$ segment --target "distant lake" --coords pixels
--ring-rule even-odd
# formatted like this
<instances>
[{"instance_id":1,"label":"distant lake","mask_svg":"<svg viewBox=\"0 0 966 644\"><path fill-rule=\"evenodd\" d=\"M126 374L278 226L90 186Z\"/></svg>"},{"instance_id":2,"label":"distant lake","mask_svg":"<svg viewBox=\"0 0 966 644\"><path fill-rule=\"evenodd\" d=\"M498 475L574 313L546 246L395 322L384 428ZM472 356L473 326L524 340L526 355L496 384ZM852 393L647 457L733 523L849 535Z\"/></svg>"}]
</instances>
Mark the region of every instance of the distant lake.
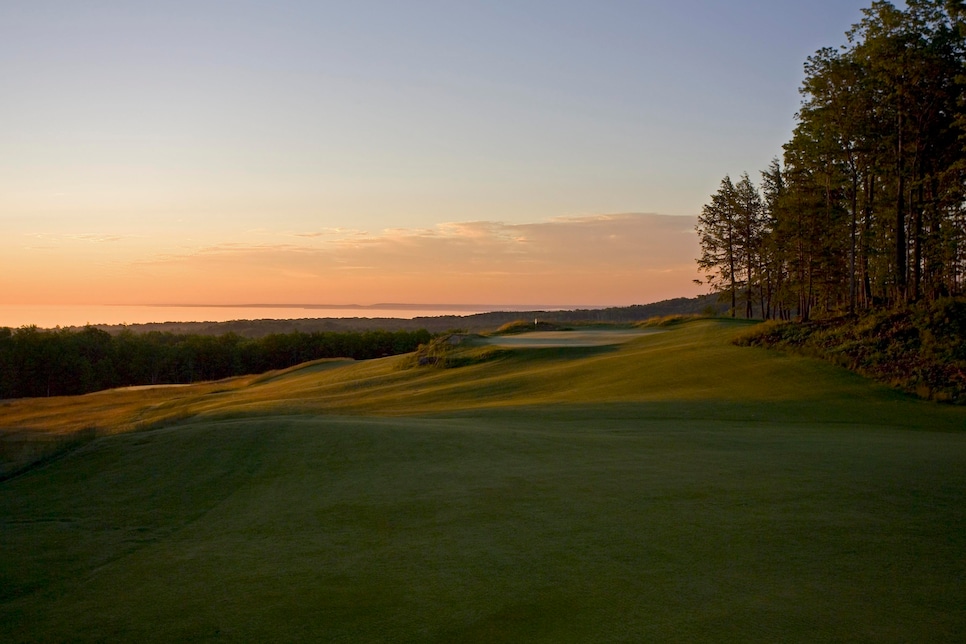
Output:
<instances>
[{"instance_id":1,"label":"distant lake","mask_svg":"<svg viewBox=\"0 0 966 644\"><path fill-rule=\"evenodd\" d=\"M234 320L361 317L370 318L399 318L408 319L427 316L469 315L497 310L532 310L524 306L450 305L425 305L387 304L383 305L342 307L336 306L122 306L97 305L93 306L0 306L0 327L17 327L33 325L44 328L107 324L141 324L155 322L222 322Z\"/></svg>"}]
</instances>

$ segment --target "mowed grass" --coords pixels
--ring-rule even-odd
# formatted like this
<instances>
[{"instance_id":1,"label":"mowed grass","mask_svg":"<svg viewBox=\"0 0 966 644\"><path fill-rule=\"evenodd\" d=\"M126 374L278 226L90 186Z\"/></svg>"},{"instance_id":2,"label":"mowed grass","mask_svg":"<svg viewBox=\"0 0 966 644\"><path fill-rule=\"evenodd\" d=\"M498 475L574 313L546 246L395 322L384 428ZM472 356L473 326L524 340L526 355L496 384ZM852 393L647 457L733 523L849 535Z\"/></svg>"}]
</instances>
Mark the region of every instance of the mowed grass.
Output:
<instances>
[{"instance_id":1,"label":"mowed grass","mask_svg":"<svg viewBox=\"0 0 966 644\"><path fill-rule=\"evenodd\" d=\"M401 358L337 365L328 363L196 389L152 390L146 402L182 420L96 439L63 458L0 484L0 641L663 641L962 641L966 625L966 410L915 401L824 364L728 344L741 325L701 320L613 348L519 350L461 369L403 369ZM102 401L136 392L105 393L89 410L72 398L71 422L101 427L105 434L129 429L150 416L146 411L105 412ZM26 400L0 409L0 424L37 432ZM42 401L44 419L57 424L56 402Z\"/></svg>"}]
</instances>

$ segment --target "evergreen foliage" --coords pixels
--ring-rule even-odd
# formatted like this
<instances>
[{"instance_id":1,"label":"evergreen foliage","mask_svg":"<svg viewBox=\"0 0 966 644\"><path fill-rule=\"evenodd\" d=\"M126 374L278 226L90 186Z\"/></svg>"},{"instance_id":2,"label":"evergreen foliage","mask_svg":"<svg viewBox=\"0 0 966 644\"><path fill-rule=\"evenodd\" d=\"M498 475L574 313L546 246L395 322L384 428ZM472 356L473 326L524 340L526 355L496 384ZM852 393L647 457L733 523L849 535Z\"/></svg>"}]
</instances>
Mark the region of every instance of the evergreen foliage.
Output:
<instances>
[{"instance_id":1,"label":"evergreen foliage","mask_svg":"<svg viewBox=\"0 0 966 644\"><path fill-rule=\"evenodd\" d=\"M155 332L144 334L123 332L115 336L90 326L80 330L41 330L36 327L24 327L19 329L0 328L0 399L82 394L114 387L189 383L280 369L322 358L368 359L411 352L432 339L428 331L380 331L271 334L260 338L243 338L232 333L219 336L190 335Z\"/></svg>"},{"instance_id":2,"label":"evergreen foliage","mask_svg":"<svg viewBox=\"0 0 966 644\"><path fill-rule=\"evenodd\" d=\"M742 297L747 318L753 315L752 300L757 300L760 317L800 320L926 301L962 294L966 288L966 160L963 105L966 76L966 31L961 4L932 0L909 0L903 10L880 0L863 10L864 18L847 32L847 45L822 48L806 60L801 88L802 104L791 140L784 145L783 164L776 159L762 175L761 192L745 177L735 186L727 176L699 219L702 255L697 261L709 285L731 301L733 315Z\"/></svg>"}]
</instances>

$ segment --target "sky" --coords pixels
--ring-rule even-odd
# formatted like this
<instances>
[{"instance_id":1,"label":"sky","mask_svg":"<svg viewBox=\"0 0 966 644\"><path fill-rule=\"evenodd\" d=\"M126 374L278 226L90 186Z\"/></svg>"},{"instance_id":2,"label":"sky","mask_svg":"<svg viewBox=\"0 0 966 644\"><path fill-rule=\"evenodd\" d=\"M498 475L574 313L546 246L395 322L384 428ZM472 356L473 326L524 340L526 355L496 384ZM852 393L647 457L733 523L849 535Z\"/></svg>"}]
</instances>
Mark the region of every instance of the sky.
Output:
<instances>
[{"instance_id":1,"label":"sky","mask_svg":"<svg viewBox=\"0 0 966 644\"><path fill-rule=\"evenodd\" d=\"M171 304L372 304L382 302L612 306L697 295L695 218L725 175L750 174L754 181L792 134L804 59L820 47L845 44L844 33L869 3L850 0L617 0L209 1L2 0L0 9L0 305Z\"/></svg>"}]
</instances>

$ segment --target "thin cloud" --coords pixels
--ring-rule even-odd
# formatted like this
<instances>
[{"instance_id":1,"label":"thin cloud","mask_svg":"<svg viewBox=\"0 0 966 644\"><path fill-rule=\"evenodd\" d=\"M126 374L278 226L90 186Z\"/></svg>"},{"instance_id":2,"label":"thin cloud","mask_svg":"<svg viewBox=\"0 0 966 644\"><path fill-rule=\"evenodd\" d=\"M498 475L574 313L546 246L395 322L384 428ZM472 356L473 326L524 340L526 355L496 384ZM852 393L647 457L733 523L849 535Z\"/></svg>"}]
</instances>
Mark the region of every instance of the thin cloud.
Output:
<instances>
[{"instance_id":1,"label":"thin cloud","mask_svg":"<svg viewBox=\"0 0 966 644\"><path fill-rule=\"evenodd\" d=\"M698 239L693 232L695 218L640 214L612 214L554 219L543 222L519 224L494 221L449 222L430 229L389 229L363 237L350 230L296 234L308 244L226 242L144 260L141 265L152 265L162 279L165 270L198 275L210 280L230 278L268 289L273 279L282 280L277 288L311 294L313 302L350 297L359 302L392 300L449 301L504 301L560 301L617 303L693 294ZM463 290L475 291L480 295L466 295Z\"/></svg>"},{"instance_id":2,"label":"thin cloud","mask_svg":"<svg viewBox=\"0 0 966 644\"><path fill-rule=\"evenodd\" d=\"M94 233L72 233L68 234L42 233L33 233L25 236L53 243L58 243L66 241L79 241L93 243L114 243L135 238L135 236L129 236L112 234Z\"/></svg>"},{"instance_id":3,"label":"thin cloud","mask_svg":"<svg viewBox=\"0 0 966 644\"><path fill-rule=\"evenodd\" d=\"M338 227L334 228L328 228L316 231L295 232L287 234L297 237L311 239L324 238L364 237L368 236L368 232L363 230L349 229L347 228Z\"/></svg>"},{"instance_id":4,"label":"thin cloud","mask_svg":"<svg viewBox=\"0 0 966 644\"><path fill-rule=\"evenodd\" d=\"M123 236L115 235L89 234L81 234L77 235L69 236L71 238L94 243L112 243L121 241L127 238Z\"/></svg>"}]
</instances>

